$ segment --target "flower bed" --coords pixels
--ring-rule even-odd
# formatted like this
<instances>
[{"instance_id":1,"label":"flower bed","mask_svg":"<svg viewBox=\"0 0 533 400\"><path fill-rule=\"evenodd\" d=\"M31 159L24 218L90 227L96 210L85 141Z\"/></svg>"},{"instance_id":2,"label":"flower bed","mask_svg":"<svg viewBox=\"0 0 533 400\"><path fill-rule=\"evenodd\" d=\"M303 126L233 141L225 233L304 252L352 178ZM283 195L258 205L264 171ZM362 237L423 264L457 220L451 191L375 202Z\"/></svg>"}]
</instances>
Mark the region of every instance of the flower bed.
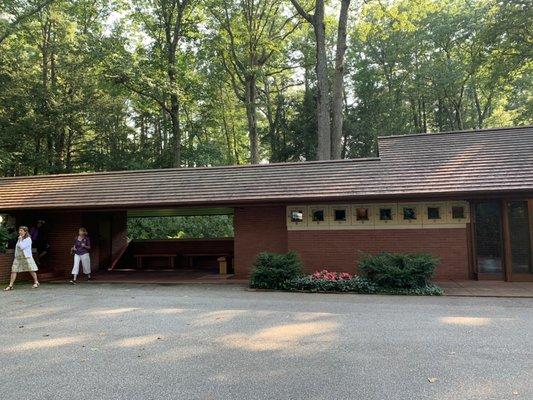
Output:
<instances>
[{"instance_id":1,"label":"flower bed","mask_svg":"<svg viewBox=\"0 0 533 400\"><path fill-rule=\"evenodd\" d=\"M302 275L302 263L296 253L278 254L265 252L258 255L250 281L250 288L276 290L330 293L390 294L405 295L442 295L444 290L428 281L438 261L423 254L388 255L366 256L364 263L367 276L363 277L343 272L336 272L325 269L306 276Z\"/></svg>"},{"instance_id":2,"label":"flower bed","mask_svg":"<svg viewBox=\"0 0 533 400\"><path fill-rule=\"evenodd\" d=\"M404 288L386 287L378 285L367 278L349 274L325 270L319 271L307 276L298 277L287 280L281 285L281 289L291 291L298 291L318 293L326 293L330 292L335 293L383 294L410 295L443 295L442 289L436 285L430 284L415 288Z\"/></svg>"}]
</instances>

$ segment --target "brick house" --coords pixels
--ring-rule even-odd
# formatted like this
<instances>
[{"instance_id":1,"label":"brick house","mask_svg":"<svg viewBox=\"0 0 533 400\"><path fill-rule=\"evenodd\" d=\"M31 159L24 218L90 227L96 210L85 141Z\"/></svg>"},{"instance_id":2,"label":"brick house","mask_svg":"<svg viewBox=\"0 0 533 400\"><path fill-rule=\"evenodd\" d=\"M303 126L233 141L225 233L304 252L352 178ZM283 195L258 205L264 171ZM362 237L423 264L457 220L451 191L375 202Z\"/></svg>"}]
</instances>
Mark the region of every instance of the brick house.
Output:
<instances>
[{"instance_id":1,"label":"brick house","mask_svg":"<svg viewBox=\"0 0 533 400\"><path fill-rule=\"evenodd\" d=\"M212 255L227 254L232 258L235 277L243 278L249 275L254 258L261 251L283 252L294 251L300 253L308 273L325 267L340 271L354 272L361 252L430 252L440 258L435 280L459 279L533 280L533 126L472 131L381 137L378 142L379 157L363 159L272 164L266 165L171 169L2 178L0 182L0 215L14 224L30 225L38 219L46 219L49 232L51 274L66 275L71 267L70 245L79 226L88 227L94 242L92 261L96 269L109 269L131 250L126 237L128 216L210 214L233 214L234 238L217 240L153 241L141 251L169 252L177 257L184 254ZM12 254L0 255L0 280L5 280L10 270Z\"/></svg>"}]
</instances>

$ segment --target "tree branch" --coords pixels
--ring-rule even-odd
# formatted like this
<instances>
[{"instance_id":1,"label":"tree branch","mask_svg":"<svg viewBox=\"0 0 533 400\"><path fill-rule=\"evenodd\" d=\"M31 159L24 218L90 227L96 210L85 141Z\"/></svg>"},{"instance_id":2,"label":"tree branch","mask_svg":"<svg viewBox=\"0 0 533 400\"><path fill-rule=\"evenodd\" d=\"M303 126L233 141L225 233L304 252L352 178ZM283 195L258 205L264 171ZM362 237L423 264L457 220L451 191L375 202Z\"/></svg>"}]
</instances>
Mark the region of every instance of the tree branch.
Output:
<instances>
[{"instance_id":1,"label":"tree branch","mask_svg":"<svg viewBox=\"0 0 533 400\"><path fill-rule=\"evenodd\" d=\"M0 44L5 40L12 34L14 33L18 25L22 23L27 19L39 12L44 8L54 2L56 0L45 0L40 3L34 8L24 13L19 16L10 24L9 24L4 33L0 34Z\"/></svg>"}]
</instances>

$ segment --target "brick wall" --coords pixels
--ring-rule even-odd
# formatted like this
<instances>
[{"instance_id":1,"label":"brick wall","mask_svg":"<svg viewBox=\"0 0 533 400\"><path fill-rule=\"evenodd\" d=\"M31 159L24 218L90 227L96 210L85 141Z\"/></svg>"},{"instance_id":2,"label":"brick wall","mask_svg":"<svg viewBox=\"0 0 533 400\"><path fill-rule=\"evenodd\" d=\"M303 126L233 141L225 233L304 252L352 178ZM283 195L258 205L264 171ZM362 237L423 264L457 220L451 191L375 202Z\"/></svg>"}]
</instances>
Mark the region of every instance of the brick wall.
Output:
<instances>
[{"instance_id":1,"label":"brick wall","mask_svg":"<svg viewBox=\"0 0 533 400\"><path fill-rule=\"evenodd\" d=\"M111 253L111 261L115 260L116 258L127 244L127 211L117 211L112 214L111 224L111 236L112 240Z\"/></svg>"},{"instance_id":2,"label":"brick wall","mask_svg":"<svg viewBox=\"0 0 533 400\"><path fill-rule=\"evenodd\" d=\"M273 206L271 207L250 207L236 208L234 216L235 258L234 263L235 273L237 278L245 278L249 276L251 268L257 254L263 251L278 252L287 252L287 232L285 220L285 206Z\"/></svg>"},{"instance_id":3,"label":"brick wall","mask_svg":"<svg viewBox=\"0 0 533 400\"><path fill-rule=\"evenodd\" d=\"M7 282L9 279L12 264L14 256L12 252L11 252L4 254L0 254L0 282Z\"/></svg>"},{"instance_id":4,"label":"brick wall","mask_svg":"<svg viewBox=\"0 0 533 400\"><path fill-rule=\"evenodd\" d=\"M46 215L49 241L51 247L50 249L48 263L56 274L60 276L69 276L73 262L73 258L70 252L74 239L77 234L78 230L82 226L82 214L78 212L64 212Z\"/></svg>"},{"instance_id":5,"label":"brick wall","mask_svg":"<svg viewBox=\"0 0 533 400\"><path fill-rule=\"evenodd\" d=\"M449 229L360 230L324 230L288 231L288 249L299 253L304 263L306 272L312 272L326 267L334 270L355 273L359 252L375 253L383 251L394 252L429 252L440 258L440 263L433 279L468 279L468 261L467 232L465 228Z\"/></svg>"}]
</instances>

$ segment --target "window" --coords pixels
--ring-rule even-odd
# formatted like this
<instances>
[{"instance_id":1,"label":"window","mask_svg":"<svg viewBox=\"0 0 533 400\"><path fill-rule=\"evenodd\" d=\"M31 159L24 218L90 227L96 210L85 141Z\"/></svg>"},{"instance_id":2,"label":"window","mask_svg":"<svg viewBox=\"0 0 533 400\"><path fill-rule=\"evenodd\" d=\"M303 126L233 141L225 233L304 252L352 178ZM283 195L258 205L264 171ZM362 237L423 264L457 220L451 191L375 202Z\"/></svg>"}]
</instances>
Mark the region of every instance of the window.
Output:
<instances>
[{"instance_id":1,"label":"window","mask_svg":"<svg viewBox=\"0 0 533 400\"><path fill-rule=\"evenodd\" d=\"M392 209L390 208L380 208L379 211L379 219L382 221L391 221L393 218L392 213Z\"/></svg>"},{"instance_id":2,"label":"window","mask_svg":"<svg viewBox=\"0 0 533 400\"><path fill-rule=\"evenodd\" d=\"M464 219L465 217L465 210L464 206L452 206L451 208L452 218L455 219Z\"/></svg>"},{"instance_id":3,"label":"window","mask_svg":"<svg viewBox=\"0 0 533 400\"><path fill-rule=\"evenodd\" d=\"M440 211L440 207L431 207L431 206L427 208L427 213L429 221L430 220L437 220L441 219Z\"/></svg>"},{"instance_id":4,"label":"window","mask_svg":"<svg viewBox=\"0 0 533 400\"><path fill-rule=\"evenodd\" d=\"M374 218L374 222L376 226L389 226L398 224L399 215L397 211L403 212L403 209L398 207L397 203L387 203L383 204L378 204L374 206L374 212L375 216Z\"/></svg>"},{"instance_id":5,"label":"window","mask_svg":"<svg viewBox=\"0 0 533 400\"><path fill-rule=\"evenodd\" d=\"M308 210L307 206L297 205L287 207L286 219L287 229L305 229L308 224L307 218L308 214Z\"/></svg>"},{"instance_id":6,"label":"window","mask_svg":"<svg viewBox=\"0 0 533 400\"><path fill-rule=\"evenodd\" d=\"M302 210L293 210L291 213L291 222L297 223L299 222L303 222L303 220L304 214Z\"/></svg>"},{"instance_id":7,"label":"window","mask_svg":"<svg viewBox=\"0 0 533 400\"><path fill-rule=\"evenodd\" d=\"M360 208L356 208L356 220L359 221L369 221L369 210L368 208L358 207Z\"/></svg>"},{"instance_id":8,"label":"window","mask_svg":"<svg viewBox=\"0 0 533 400\"><path fill-rule=\"evenodd\" d=\"M312 221L315 222L322 222L325 220L324 217L324 210L314 210L312 214Z\"/></svg>"},{"instance_id":9,"label":"window","mask_svg":"<svg viewBox=\"0 0 533 400\"><path fill-rule=\"evenodd\" d=\"M334 209L334 221L346 221L347 219L347 214L346 209Z\"/></svg>"},{"instance_id":10,"label":"window","mask_svg":"<svg viewBox=\"0 0 533 400\"><path fill-rule=\"evenodd\" d=\"M416 220L417 218L417 213L415 208L413 207L404 207L403 210L403 219L406 220Z\"/></svg>"}]
</instances>

